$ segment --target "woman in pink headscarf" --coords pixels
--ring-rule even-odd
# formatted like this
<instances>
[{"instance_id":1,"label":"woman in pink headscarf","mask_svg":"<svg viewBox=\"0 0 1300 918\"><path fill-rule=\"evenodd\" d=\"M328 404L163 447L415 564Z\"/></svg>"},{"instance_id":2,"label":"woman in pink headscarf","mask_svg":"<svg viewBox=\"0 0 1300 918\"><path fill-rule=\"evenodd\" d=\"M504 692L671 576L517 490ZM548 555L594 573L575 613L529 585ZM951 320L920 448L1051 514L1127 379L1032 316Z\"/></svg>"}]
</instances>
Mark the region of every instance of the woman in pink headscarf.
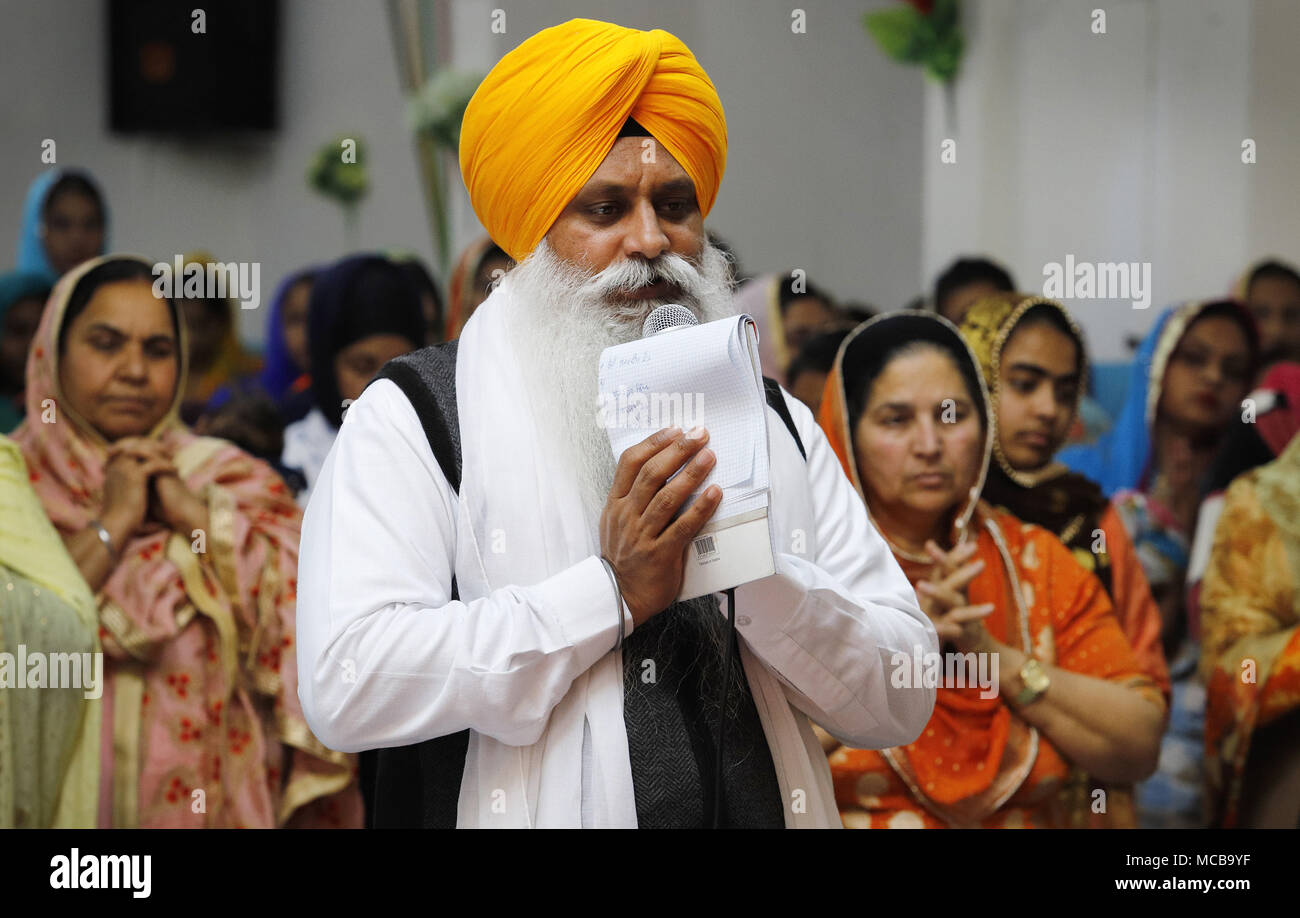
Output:
<instances>
[{"instance_id":1,"label":"woman in pink headscarf","mask_svg":"<svg viewBox=\"0 0 1300 918\"><path fill-rule=\"evenodd\" d=\"M299 708L293 643L299 510L271 468L223 440L195 436L177 418L186 378L184 325L174 302L153 295L150 263L131 257L111 256L84 263L65 275L53 291L35 337L27 368L27 420L13 435L23 451L33 487L96 598L105 655L99 825L103 827L254 827L361 824L353 758L325 748L308 730Z\"/></svg>"},{"instance_id":2,"label":"woman in pink headscarf","mask_svg":"<svg viewBox=\"0 0 1300 918\"><path fill-rule=\"evenodd\" d=\"M804 345L817 336L846 325L846 320L837 310L830 296L793 272L785 275L764 275L744 282L735 293L736 309L753 317L759 329L760 357L763 374L787 386L786 375L791 363Z\"/></svg>"}]
</instances>

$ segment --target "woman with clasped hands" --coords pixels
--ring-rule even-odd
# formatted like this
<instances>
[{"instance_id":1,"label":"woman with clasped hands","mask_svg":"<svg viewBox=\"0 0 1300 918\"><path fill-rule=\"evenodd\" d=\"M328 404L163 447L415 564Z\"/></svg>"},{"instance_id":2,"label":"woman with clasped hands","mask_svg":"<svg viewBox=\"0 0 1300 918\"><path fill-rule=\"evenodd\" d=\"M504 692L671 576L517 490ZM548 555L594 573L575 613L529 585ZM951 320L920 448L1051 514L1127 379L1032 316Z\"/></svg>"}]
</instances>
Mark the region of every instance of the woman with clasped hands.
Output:
<instances>
[{"instance_id":1,"label":"woman with clasped hands","mask_svg":"<svg viewBox=\"0 0 1300 918\"><path fill-rule=\"evenodd\" d=\"M175 303L154 293L150 263L133 257L109 256L84 263L61 278L46 307L27 365L27 420L14 434L26 460L31 485L95 596L105 657L99 825L103 827L254 827L361 824L354 760L322 746L306 727L298 705L293 644L299 511L279 478L263 463L223 440L197 437L180 422L177 413L185 378L185 328Z\"/></svg>"},{"instance_id":2,"label":"woman with clasped hands","mask_svg":"<svg viewBox=\"0 0 1300 918\"><path fill-rule=\"evenodd\" d=\"M820 422L870 513L914 587L942 642L942 660L895 660L892 679L940 678L934 714L919 738L907 746L876 751L852 749L825 740L842 817L848 827L1059 827L1075 822L1059 791L1075 766L1107 781L1135 781L1155 769L1164 719L1163 697L1133 655L1100 582L1078 564L1056 536L978 501L990 454L988 396L974 357L952 323L930 314L906 313L881 317L860 325L842 345L824 395ZM1085 797L1078 807L1099 802Z\"/></svg>"}]
</instances>

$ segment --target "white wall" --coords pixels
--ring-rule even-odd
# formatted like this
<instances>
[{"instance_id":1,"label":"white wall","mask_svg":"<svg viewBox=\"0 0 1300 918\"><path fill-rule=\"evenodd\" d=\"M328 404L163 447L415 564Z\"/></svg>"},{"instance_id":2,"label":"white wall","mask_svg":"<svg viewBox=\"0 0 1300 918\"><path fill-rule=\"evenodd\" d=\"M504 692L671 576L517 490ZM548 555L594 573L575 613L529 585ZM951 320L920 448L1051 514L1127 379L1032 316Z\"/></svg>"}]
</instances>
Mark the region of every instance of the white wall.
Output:
<instances>
[{"instance_id":1,"label":"white wall","mask_svg":"<svg viewBox=\"0 0 1300 918\"><path fill-rule=\"evenodd\" d=\"M1256 0L1251 35L1251 88L1247 109L1250 135L1259 146L1258 163L1252 167L1247 184L1247 210L1249 217L1245 234L1250 254L1284 253L1294 261L1300 260L1300 143L1300 34L1300 4L1292 0Z\"/></svg>"},{"instance_id":2,"label":"white wall","mask_svg":"<svg viewBox=\"0 0 1300 918\"><path fill-rule=\"evenodd\" d=\"M949 123L949 100L936 87L927 89L924 272L931 277L959 252L984 250L1007 262L1023 288L1042 289L1044 264L1066 260L1151 262L1153 293L1151 309L1142 312L1123 300L1068 302L1085 325L1096 358L1115 361L1126 356L1125 337L1144 332L1164 305L1186 298L1223 295L1248 261L1272 251L1300 259L1299 191L1293 179L1300 165L1300 128L1294 94L1300 83L1300 60L1293 45L1300 30L1300 6L1285 0L1251 3L1227 0L1064 0L1048 4L1032 0L983 0L969 9L970 54L954 102L956 125ZM1242 164L1241 143L1248 136L1259 143L1258 164ZM942 164L939 153L943 138L957 139L957 163ZM1106 35L1092 33L1092 9L1106 9Z\"/></svg>"}]
</instances>

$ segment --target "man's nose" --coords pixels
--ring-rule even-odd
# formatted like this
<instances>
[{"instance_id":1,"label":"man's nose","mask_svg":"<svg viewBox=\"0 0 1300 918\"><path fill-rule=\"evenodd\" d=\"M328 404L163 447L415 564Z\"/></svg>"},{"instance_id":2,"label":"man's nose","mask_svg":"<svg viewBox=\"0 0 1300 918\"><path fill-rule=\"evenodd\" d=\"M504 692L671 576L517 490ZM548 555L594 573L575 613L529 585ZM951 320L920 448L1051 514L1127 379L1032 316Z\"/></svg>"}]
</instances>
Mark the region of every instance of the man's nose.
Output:
<instances>
[{"instance_id":1,"label":"man's nose","mask_svg":"<svg viewBox=\"0 0 1300 918\"><path fill-rule=\"evenodd\" d=\"M1278 317L1261 320L1257 320L1257 328L1262 350L1271 350L1271 345L1285 336L1287 329L1287 324L1282 317Z\"/></svg>"},{"instance_id":2,"label":"man's nose","mask_svg":"<svg viewBox=\"0 0 1300 918\"><path fill-rule=\"evenodd\" d=\"M629 216L629 226L624 242L624 257L640 256L648 260L652 260L667 251L670 245L670 240L663 230L657 212L650 201L640 201L632 210Z\"/></svg>"}]
</instances>

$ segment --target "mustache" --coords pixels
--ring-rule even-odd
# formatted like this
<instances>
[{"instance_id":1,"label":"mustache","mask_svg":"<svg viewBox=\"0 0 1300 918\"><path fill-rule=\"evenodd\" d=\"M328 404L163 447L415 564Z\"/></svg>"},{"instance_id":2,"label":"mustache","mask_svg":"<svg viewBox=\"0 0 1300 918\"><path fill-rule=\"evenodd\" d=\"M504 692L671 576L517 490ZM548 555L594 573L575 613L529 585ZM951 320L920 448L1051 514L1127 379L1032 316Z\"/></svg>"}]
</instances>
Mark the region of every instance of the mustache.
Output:
<instances>
[{"instance_id":1,"label":"mustache","mask_svg":"<svg viewBox=\"0 0 1300 918\"><path fill-rule=\"evenodd\" d=\"M664 282L680 291L684 297L699 301L707 291L707 285L700 266L689 259L675 253L664 253L652 259L628 259L615 262L593 275L584 284L580 292L605 299L615 294L631 292L649 286Z\"/></svg>"}]
</instances>

